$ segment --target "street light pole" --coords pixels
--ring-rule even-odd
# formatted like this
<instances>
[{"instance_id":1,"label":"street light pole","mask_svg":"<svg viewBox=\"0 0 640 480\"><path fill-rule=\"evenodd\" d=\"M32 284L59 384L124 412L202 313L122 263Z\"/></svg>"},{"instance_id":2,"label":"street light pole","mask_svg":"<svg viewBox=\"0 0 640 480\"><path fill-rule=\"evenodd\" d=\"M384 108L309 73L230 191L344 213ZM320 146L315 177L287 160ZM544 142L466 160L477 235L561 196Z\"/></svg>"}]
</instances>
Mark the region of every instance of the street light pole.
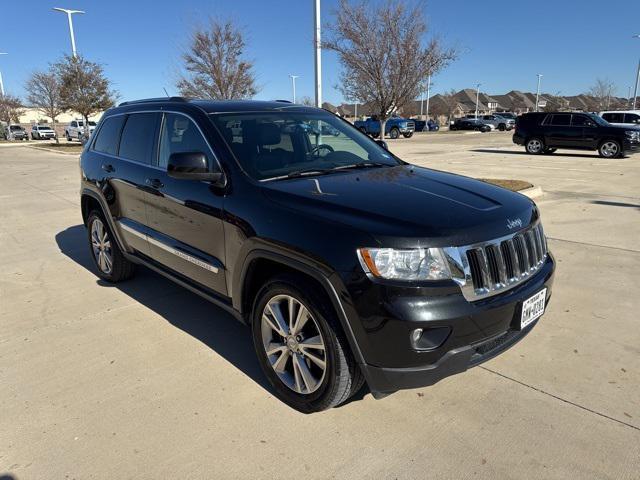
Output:
<instances>
[{"instance_id":1,"label":"street light pole","mask_svg":"<svg viewBox=\"0 0 640 480\"><path fill-rule=\"evenodd\" d=\"M73 27L72 14L84 14L84 11L76 10L72 10L56 7L54 7L53 10L65 13L67 16L68 22L71 41L72 50L72 54L75 59L77 57L75 39Z\"/></svg>"},{"instance_id":2,"label":"street light pole","mask_svg":"<svg viewBox=\"0 0 640 480\"><path fill-rule=\"evenodd\" d=\"M637 94L638 90L638 85L640 82L640 62L639 60L638 66L634 91L633 102L632 109L636 109ZM640 34L636 34L631 38L640 38Z\"/></svg>"},{"instance_id":3,"label":"street light pole","mask_svg":"<svg viewBox=\"0 0 640 480\"><path fill-rule=\"evenodd\" d=\"M298 77L299 79L299 76L297 75L289 75L292 81L292 97L294 105L296 102L296 84L295 82Z\"/></svg>"},{"instance_id":4,"label":"street light pole","mask_svg":"<svg viewBox=\"0 0 640 480\"><path fill-rule=\"evenodd\" d=\"M477 119L478 115L479 96L479 91L481 84L482 83L478 83L477 86L476 98L475 115L475 119Z\"/></svg>"},{"instance_id":5,"label":"street light pole","mask_svg":"<svg viewBox=\"0 0 640 480\"><path fill-rule=\"evenodd\" d=\"M426 106L426 116L428 119L429 115L429 110L430 94L431 74L429 74L428 77L427 86L427 90L426 95L427 93Z\"/></svg>"},{"instance_id":6,"label":"street light pole","mask_svg":"<svg viewBox=\"0 0 640 480\"><path fill-rule=\"evenodd\" d=\"M314 35L315 57L315 99L316 107L321 108L322 104L321 67L321 21L320 17L321 9L321 4L320 0L314 0Z\"/></svg>"},{"instance_id":7,"label":"street light pole","mask_svg":"<svg viewBox=\"0 0 640 480\"><path fill-rule=\"evenodd\" d=\"M1 71L0 74L0 94L3 98L5 95L5 93L3 81ZM5 52L0 52L0 55L7 55L7 53Z\"/></svg>"},{"instance_id":8,"label":"street light pole","mask_svg":"<svg viewBox=\"0 0 640 480\"><path fill-rule=\"evenodd\" d=\"M543 75L541 74L537 74L537 89L536 98L535 111L538 112L539 110L539 101L540 89L541 79Z\"/></svg>"}]
</instances>

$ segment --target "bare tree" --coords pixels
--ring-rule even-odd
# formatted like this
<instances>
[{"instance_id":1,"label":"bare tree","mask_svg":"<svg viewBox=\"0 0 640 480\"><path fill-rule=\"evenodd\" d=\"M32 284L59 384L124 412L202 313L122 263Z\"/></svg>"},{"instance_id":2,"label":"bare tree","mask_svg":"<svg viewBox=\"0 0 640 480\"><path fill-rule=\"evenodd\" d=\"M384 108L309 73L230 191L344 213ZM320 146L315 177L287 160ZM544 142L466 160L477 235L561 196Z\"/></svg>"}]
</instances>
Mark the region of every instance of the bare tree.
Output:
<instances>
[{"instance_id":1,"label":"bare tree","mask_svg":"<svg viewBox=\"0 0 640 480\"><path fill-rule=\"evenodd\" d=\"M111 89L111 83L105 76L101 65L90 61L79 55L75 57L67 55L60 61L53 66L55 72L59 79L60 85L60 104L64 110L69 110L79 113L84 118L85 136L89 134L88 121L89 117L113 106L117 97L117 93Z\"/></svg>"},{"instance_id":2,"label":"bare tree","mask_svg":"<svg viewBox=\"0 0 640 480\"><path fill-rule=\"evenodd\" d=\"M245 43L242 32L230 20L223 23L210 19L209 28L196 28L192 34L191 41L188 51L183 54L184 68L188 72L179 79L177 86L183 96L190 97L212 99L243 99L253 97L258 91L253 70L253 62L243 58Z\"/></svg>"},{"instance_id":3,"label":"bare tree","mask_svg":"<svg viewBox=\"0 0 640 480\"><path fill-rule=\"evenodd\" d=\"M24 110L23 105L19 98L14 96L8 95L0 95L0 120L9 123L15 122L15 123L19 122L19 117L24 114Z\"/></svg>"},{"instance_id":4,"label":"bare tree","mask_svg":"<svg viewBox=\"0 0 640 480\"><path fill-rule=\"evenodd\" d=\"M314 100L309 96L303 96L298 103L302 105L307 106L315 107L315 100Z\"/></svg>"},{"instance_id":5,"label":"bare tree","mask_svg":"<svg viewBox=\"0 0 640 480\"><path fill-rule=\"evenodd\" d=\"M53 128L55 129L56 117L65 111L60 97L61 89L60 80L53 67L48 71L36 71L32 73L25 86L27 93L27 102L44 115L51 118ZM60 142L57 135L56 143Z\"/></svg>"},{"instance_id":6,"label":"bare tree","mask_svg":"<svg viewBox=\"0 0 640 480\"><path fill-rule=\"evenodd\" d=\"M456 95L457 93L455 89L452 89L447 92L440 95L441 102L434 103L431 109L434 114L439 115L445 115L447 118L447 123L450 123L455 112L459 105Z\"/></svg>"},{"instance_id":7,"label":"bare tree","mask_svg":"<svg viewBox=\"0 0 640 480\"><path fill-rule=\"evenodd\" d=\"M342 66L340 90L347 99L361 103L369 103L381 123L383 133L387 118L395 111L401 108L418 96L421 84L425 83L427 76L436 73L456 57L456 50L444 48L437 39L430 40L425 47L423 41L427 28L421 5L417 4L414 8L407 8L405 3L398 0L388 0L376 9L366 2L352 3L348 0L341 0L339 7L335 12L336 22L328 27L329 39L322 46L337 53Z\"/></svg>"},{"instance_id":8,"label":"bare tree","mask_svg":"<svg viewBox=\"0 0 640 480\"><path fill-rule=\"evenodd\" d=\"M589 110L599 110L597 111L608 109L611 101L611 97L615 95L615 84L606 78L602 79L598 78L593 86L591 86L587 94L593 98L593 105L589 105Z\"/></svg>"}]
</instances>

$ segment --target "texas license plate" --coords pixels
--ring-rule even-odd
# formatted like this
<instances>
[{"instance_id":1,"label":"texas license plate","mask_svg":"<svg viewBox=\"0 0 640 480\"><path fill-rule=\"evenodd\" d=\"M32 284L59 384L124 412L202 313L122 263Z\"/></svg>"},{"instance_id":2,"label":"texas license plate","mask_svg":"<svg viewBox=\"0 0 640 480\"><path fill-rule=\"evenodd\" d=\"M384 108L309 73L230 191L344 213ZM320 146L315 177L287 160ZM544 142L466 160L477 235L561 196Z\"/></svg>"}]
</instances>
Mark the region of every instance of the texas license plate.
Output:
<instances>
[{"instance_id":1,"label":"texas license plate","mask_svg":"<svg viewBox=\"0 0 640 480\"><path fill-rule=\"evenodd\" d=\"M524 328L538 318L544 313L546 298L546 293L547 289L545 288L523 302L521 315L520 328Z\"/></svg>"}]
</instances>

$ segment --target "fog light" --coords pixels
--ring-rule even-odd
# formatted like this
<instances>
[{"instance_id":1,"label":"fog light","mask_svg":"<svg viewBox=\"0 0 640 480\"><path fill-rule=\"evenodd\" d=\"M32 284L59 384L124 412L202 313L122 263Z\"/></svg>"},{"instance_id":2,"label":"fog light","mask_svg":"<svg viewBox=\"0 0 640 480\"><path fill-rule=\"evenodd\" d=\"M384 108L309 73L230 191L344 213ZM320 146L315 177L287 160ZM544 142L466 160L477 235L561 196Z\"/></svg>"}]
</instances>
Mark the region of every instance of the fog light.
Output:
<instances>
[{"instance_id":1,"label":"fog light","mask_svg":"<svg viewBox=\"0 0 640 480\"><path fill-rule=\"evenodd\" d=\"M421 337L423 332L423 329L419 328L414 330L413 331L411 335L412 344L415 346L417 344Z\"/></svg>"},{"instance_id":2,"label":"fog light","mask_svg":"<svg viewBox=\"0 0 640 480\"><path fill-rule=\"evenodd\" d=\"M410 336L411 344L414 349L424 351L433 350L443 345L451 333L451 328L447 326L442 327L426 328L427 329L419 328L411 331Z\"/></svg>"}]
</instances>

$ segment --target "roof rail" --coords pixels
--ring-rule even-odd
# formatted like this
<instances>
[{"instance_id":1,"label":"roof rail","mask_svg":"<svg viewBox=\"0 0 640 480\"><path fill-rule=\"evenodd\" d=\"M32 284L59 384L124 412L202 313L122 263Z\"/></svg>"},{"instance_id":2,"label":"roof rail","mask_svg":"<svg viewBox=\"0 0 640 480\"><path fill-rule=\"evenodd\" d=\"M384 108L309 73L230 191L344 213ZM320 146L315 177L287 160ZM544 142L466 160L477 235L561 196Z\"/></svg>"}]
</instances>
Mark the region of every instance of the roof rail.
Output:
<instances>
[{"instance_id":1,"label":"roof rail","mask_svg":"<svg viewBox=\"0 0 640 480\"><path fill-rule=\"evenodd\" d=\"M118 106L123 106L135 104L151 103L164 102L185 102L189 101L186 98L178 96L173 96L171 97L164 97L150 98L130 101L126 101L119 104Z\"/></svg>"},{"instance_id":2,"label":"roof rail","mask_svg":"<svg viewBox=\"0 0 640 480\"><path fill-rule=\"evenodd\" d=\"M275 102L282 103L291 103L289 104L294 103L288 100L280 99L276 99Z\"/></svg>"}]
</instances>

